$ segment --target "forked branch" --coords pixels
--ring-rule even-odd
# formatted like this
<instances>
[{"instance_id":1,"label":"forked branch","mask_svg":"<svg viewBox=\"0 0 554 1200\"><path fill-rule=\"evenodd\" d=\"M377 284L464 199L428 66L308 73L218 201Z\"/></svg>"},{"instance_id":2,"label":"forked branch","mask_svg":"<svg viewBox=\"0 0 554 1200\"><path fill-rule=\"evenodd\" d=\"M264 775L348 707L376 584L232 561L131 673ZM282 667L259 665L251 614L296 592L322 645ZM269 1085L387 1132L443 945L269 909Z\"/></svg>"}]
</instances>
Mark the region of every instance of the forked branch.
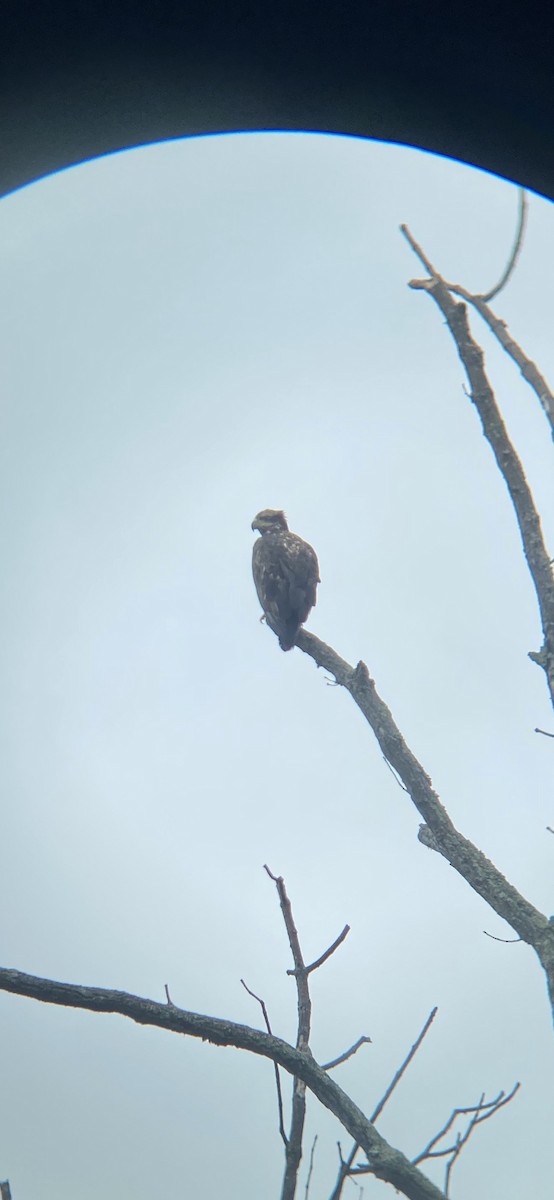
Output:
<instances>
[{"instance_id":1,"label":"forked branch","mask_svg":"<svg viewBox=\"0 0 554 1200\"><path fill-rule=\"evenodd\" d=\"M172 1004L155 1002L120 991L74 985L33 976L14 970L0 968L0 990L36 999L48 1003L98 1012L117 1013L141 1024L160 1028L222 1046L233 1046L270 1059L292 1075L301 1079L326 1108L332 1112L365 1153L376 1178L389 1183L410 1200L444 1200L444 1193L438 1188L398 1150L386 1142L354 1102L317 1063L309 1051L300 1051L279 1038L241 1024L181 1009Z\"/></svg>"},{"instance_id":2,"label":"forked branch","mask_svg":"<svg viewBox=\"0 0 554 1200\"><path fill-rule=\"evenodd\" d=\"M413 803L425 822L419 840L441 854L498 915L508 922L520 937L534 948L546 973L551 1002L554 1012L554 925L521 894L483 853L457 830L433 788L430 778L407 744L396 724L389 709L379 695L365 663L359 662L355 668L339 656L335 650L306 630L301 628L296 640L297 647L313 658L317 665L333 675L337 683L347 689L372 729L384 757L400 778Z\"/></svg>"},{"instance_id":3,"label":"forked branch","mask_svg":"<svg viewBox=\"0 0 554 1200\"><path fill-rule=\"evenodd\" d=\"M309 1044L311 1020L311 1001L308 984L308 972L305 966L299 939L293 916L291 903L286 891L284 879L273 874L266 864L265 870L276 886L294 963L294 974L297 988L298 1020L296 1049L301 1052L309 1052ZM280 1200L294 1200L297 1184L298 1172L301 1160L306 1108L306 1084L302 1077L295 1075L293 1081L292 1107L290 1132L285 1151L285 1170Z\"/></svg>"},{"instance_id":4,"label":"forked branch","mask_svg":"<svg viewBox=\"0 0 554 1200\"><path fill-rule=\"evenodd\" d=\"M454 1109L450 1117L442 1128L428 1143L424 1150L412 1160L416 1164L441 1157L447 1158L444 1191L448 1198L452 1172L455 1164L461 1152L478 1124L494 1116L505 1106L512 1101L520 1086L518 1081L507 1096L502 1090L493 1101L485 1102L485 1094L482 1095L477 1105ZM469 1117L465 1131L456 1135L452 1143L439 1148L439 1144L448 1134L457 1120L464 1115Z\"/></svg>"},{"instance_id":5,"label":"forked branch","mask_svg":"<svg viewBox=\"0 0 554 1200\"><path fill-rule=\"evenodd\" d=\"M497 284L485 294L478 297L487 303L496 296L507 284L516 266L523 245L528 209L527 195L524 188L519 188L518 197L518 222L513 246L506 266Z\"/></svg>"},{"instance_id":6,"label":"forked branch","mask_svg":"<svg viewBox=\"0 0 554 1200\"><path fill-rule=\"evenodd\" d=\"M298 1021L296 1049L308 1054L311 1022L311 1001L308 978L311 973L325 963L346 938L350 927L346 926L328 949L309 965L305 964L293 915L291 902L282 876L276 876L266 864L265 870L276 886L293 959L294 967L286 973L295 978L298 1004ZM294 1076L290 1133L288 1138L284 1135L282 1103L278 1067L275 1066L277 1081L281 1132L284 1138L286 1164L281 1196L281 1200L293 1200L296 1193L298 1172L301 1160L306 1108L306 1083L300 1076ZM328 1064L321 1069L326 1070L354 1053L354 1047L333 1064ZM261 1000L267 1028L271 1032L265 1006ZM372 1039L362 1037L359 1044Z\"/></svg>"},{"instance_id":7,"label":"forked branch","mask_svg":"<svg viewBox=\"0 0 554 1200\"><path fill-rule=\"evenodd\" d=\"M279 1132L286 1149L289 1143L289 1139L284 1128L284 1118L282 1093L279 1069L278 1065L274 1062L274 1068L278 1106L279 1126ZM261 1007L267 1031L271 1036L272 1031L266 1006L264 1000L251 990L242 978L241 983L249 995L257 1001Z\"/></svg>"},{"instance_id":8,"label":"forked branch","mask_svg":"<svg viewBox=\"0 0 554 1200\"><path fill-rule=\"evenodd\" d=\"M375 1124L421 1045L438 1011L435 1006L427 1019L418 1037L393 1077L385 1092L369 1118L371 1123ZM330 1200L339 1200L346 1179L353 1174L355 1158L360 1148L359 1143L354 1143L347 1159L341 1158L338 1176Z\"/></svg>"},{"instance_id":9,"label":"forked branch","mask_svg":"<svg viewBox=\"0 0 554 1200\"><path fill-rule=\"evenodd\" d=\"M412 236L407 226L403 225L401 229L413 250L431 276L425 280L412 280L409 286L417 290L423 290L433 299L445 317L470 384L470 397L480 417L484 435L491 447L499 470L506 484L516 516L526 561L535 587L543 633L543 645L538 653L534 652L530 655L545 671L552 702L554 706L554 575L551 558L547 551L538 512L520 460L506 430L495 396L485 370L483 352L470 332L466 305L453 299L452 286L446 283Z\"/></svg>"}]
</instances>

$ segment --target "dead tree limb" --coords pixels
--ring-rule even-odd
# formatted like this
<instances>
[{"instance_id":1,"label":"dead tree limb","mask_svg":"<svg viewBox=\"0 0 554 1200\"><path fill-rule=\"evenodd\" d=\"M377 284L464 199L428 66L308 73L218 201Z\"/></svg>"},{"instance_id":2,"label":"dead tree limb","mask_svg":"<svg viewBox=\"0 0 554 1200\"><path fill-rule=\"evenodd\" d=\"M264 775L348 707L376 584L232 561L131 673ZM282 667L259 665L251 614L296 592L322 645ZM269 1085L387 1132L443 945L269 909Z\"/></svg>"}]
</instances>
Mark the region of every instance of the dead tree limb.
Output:
<instances>
[{"instance_id":1,"label":"dead tree limb","mask_svg":"<svg viewBox=\"0 0 554 1200\"><path fill-rule=\"evenodd\" d=\"M527 214L527 202L525 190L520 188L519 218L515 241L506 267L498 284L491 290L485 294L474 293L459 284L443 281L449 292L457 295L475 308L505 351L513 360L519 368L522 376L535 392L551 428L551 432L554 440L554 394L535 364L525 353L509 332L505 321L495 315L489 305L491 300L499 293L509 280L517 262L523 243ZM414 252L433 278L441 279L411 234L407 226L402 224L401 230Z\"/></svg>"},{"instance_id":2,"label":"dead tree limb","mask_svg":"<svg viewBox=\"0 0 554 1200\"><path fill-rule=\"evenodd\" d=\"M523 244L528 208L527 196L524 188L518 188L518 223L513 246L506 266L497 284L485 294L478 297L487 303L494 298L507 284L516 266Z\"/></svg>"},{"instance_id":3,"label":"dead tree limb","mask_svg":"<svg viewBox=\"0 0 554 1200\"><path fill-rule=\"evenodd\" d=\"M376 1123L384 1108L419 1049L433 1022L438 1010L436 1006L431 1012L415 1042L406 1056L402 1064L395 1074L390 1084L371 1115L370 1119L372 1123Z\"/></svg>"},{"instance_id":4,"label":"dead tree limb","mask_svg":"<svg viewBox=\"0 0 554 1200\"><path fill-rule=\"evenodd\" d=\"M486 1103L484 1092L476 1105L454 1109L450 1117L443 1127L428 1143L424 1150L412 1160L414 1164L420 1164L425 1161L442 1157L448 1159L445 1172L444 1196L449 1197L450 1182L453 1169L460 1154L478 1124L496 1115L500 1110L513 1100L521 1084L517 1082L507 1096L502 1090L494 1100ZM453 1143L439 1149L438 1145L451 1129L460 1116L470 1116L464 1133L457 1133Z\"/></svg>"},{"instance_id":5,"label":"dead tree limb","mask_svg":"<svg viewBox=\"0 0 554 1200\"><path fill-rule=\"evenodd\" d=\"M276 886L294 964L294 974L297 990L298 1019L296 1049L303 1054L309 1052L309 1045L311 1022L311 1002L308 983L308 970L304 963L299 937L294 921L291 902L287 894L284 879L280 876L275 876L266 864L265 869ZM296 1074L293 1079L292 1110L289 1136L285 1151L285 1171L280 1200L294 1200L296 1192L298 1173L301 1161L306 1109L306 1081Z\"/></svg>"},{"instance_id":6,"label":"dead tree limb","mask_svg":"<svg viewBox=\"0 0 554 1200\"><path fill-rule=\"evenodd\" d=\"M425 291L435 302L443 314L455 343L470 385L470 398L479 415L484 435L492 449L499 470L506 484L516 516L526 561L536 592L543 634L543 645L539 652L531 652L530 657L544 668L553 706L554 702L554 575L551 559L546 549L540 519L521 462L510 440L484 367L484 354L470 332L466 305L453 299L449 288L404 224L400 229L431 277L425 280L412 280L409 285L413 289Z\"/></svg>"},{"instance_id":7,"label":"dead tree limb","mask_svg":"<svg viewBox=\"0 0 554 1200\"><path fill-rule=\"evenodd\" d=\"M81 986L45 979L7 968L0 968L0 990L52 1004L98 1012L119 1014L142 1025L153 1026L222 1046L231 1046L271 1059L292 1075L301 1079L322 1104L335 1116L366 1154L372 1173L376 1178L389 1183L410 1200L445 1200L444 1194L400 1151L393 1147L382 1137L355 1103L316 1062L310 1051L300 1051L282 1040L259 1030L223 1019L192 1012L115 990Z\"/></svg>"},{"instance_id":8,"label":"dead tree limb","mask_svg":"<svg viewBox=\"0 0 554 1200\"><path fill-rule=\"evenodd\" d=\"M436 1006L431 1012L415 1042L406 1056L370 1117L371 1124L375 1124L405 1072L419 1049L438 1011ZM340 1200L345 1180L351 1175L357 1153L360 1148L356 1142L352 1147L347 1159L341 1159L337 1180L333 1191L330 1200Z\"/></svg>"},{"instance_id":9,"label":"dead tree limb","mask_svg":"<svg viewBox=\"0 0 554 1200\"><path fill-rule=\"evenodd\" d=\"M363 1044L371 1044L372 1040L369 1036L361 1035L355 1043L344 1052L334 1059L322 1065L323 1069L328 1071L333 1069L347 1061L356 1054Z\"/></svg>"},{"instance_id":10,"label":"dead tree limb","mask_svg":"<svg viewBox=\"0 0 554 1200\"><path fill-rule=\"evenodd\" d=\"M278 1065L274 1062L274 1068L278 1106L279 1126L279 1132L285 1147L288 1147L288 1138L284 1126L284 1118L282 1094L279 1069ZM272 1031L266 1006L264 1000L251 990L242 978L241 983L249 995L257 1001L261 1007L267 1031L271 1036Z\"/></svg>"},{"instance_id":11,"label":"dead tree limb","mask_svg":"<svg viewBox=\"0 0 554 1200\"><path fill-rule=\"evenodd\" d=\"M305 1200L308 1200L310 1186L313 1170L315 1154L315 1150L319 1136L316 1134L313 1140L311 1149L308 1173L305 1188Z\"/></svg>"},{"instance_id":12,"label":"dead tree limb","mask_svg":"<svg viewBox=\"0 0 554 1200\"><path fill-rule=\"evenodd\" d=\"M521 938L534 948L546 974L550 999L554 1014L554 925L510 883L484 853L457 830L432 786L431 780L405 741L389 709L380 696L365 664L361 662L354 668L337 654L333 649L305 629L301 629L296 640L297 647L313 658L316 664L332 674L338 684L346 688L371 727L384 756L400 778L413 803L425 822L418 836L422 843L442 854L466 881L500 917L507 921Z\"/></svg>"},{"instance_id":13,"label":"dead tree limb","mask_svg":"<svg viewBox=\"0 0 554 1200\"><path fill-rule=\"evenodd\" d=\"M554 439L554 395L547 382L538 369L536 365L525 353L509 332L505 321L497 317L483 297L473 294L461 286L449 284L448 290L473 306L488 326L504 350L519 367L521 375L534 391L550 426L553 439Z\"/></svg>"},{"instance_id":14,"label":"dead tree limb","mask_svg":"<svg viewBox=\"0 0 554 1200\"><path fill-rule=\"evenodd\" d=\"M300 969L308 975L324 964L338 948L346 938L350 930L350 926L346 925L332 944L315 960L312 963ZM287 974L293 976L297 974L298 968L288 969Z\"/></svg>"}]
</instances>

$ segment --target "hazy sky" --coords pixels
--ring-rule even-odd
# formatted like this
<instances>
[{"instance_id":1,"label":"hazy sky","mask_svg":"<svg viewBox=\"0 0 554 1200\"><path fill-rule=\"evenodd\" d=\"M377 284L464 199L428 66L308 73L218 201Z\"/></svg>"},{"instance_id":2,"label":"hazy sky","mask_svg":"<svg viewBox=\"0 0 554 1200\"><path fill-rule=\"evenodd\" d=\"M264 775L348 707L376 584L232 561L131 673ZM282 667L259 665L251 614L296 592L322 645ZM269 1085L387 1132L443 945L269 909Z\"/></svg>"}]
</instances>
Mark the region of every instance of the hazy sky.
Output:
<instances>
[{"instance_id":1,"label":"hazy sky","mask_svg":"<svg viewBox=\"0 0 554 1200\"><path fill-rule=\"evenodd\" d=\"M62 980L118 988L163 1001L166 982L176 1005L260 1026L260 1013L239 980L266 998L274 1032L294 1041L296 1002L287 943L275 892L261 865L285 876L307 960L317 957L348 921L352 930L344 946L313 979L313 1053L325 1062L367 1033L373 1042L334 1076L369 1113L436 1004L440 1013L423 1049L379 1124L384 1137L413 1157L458 1107L523 1082L515 1103L476 1133L454 1174L453 1200L547 1200L551 1196L553 1046L544 979L532 950L487 939L514 935L442 860L417 842L418 815L394 780L353 701L297 650L285 655L262 623L251 577L252 517L261 507L285 507L291 527L317 548L323 582L308 626L352 663L362 658L457 824L542 911L552 911L552 741L533 732L554 727L542 675L526 654L541 645L539 620L508 497L465 391L463 371L437 308L406 282L422 272L397 228L404 220L445 275L479 291L494 285L511 247L518 208L515 187L465 167L402 148L320 135L248 135L175 142L105 158L40 181L1 202L2 308L2 630L0 785L3 801L3 965ZM271 1063L105 1016L64 1010L0 993L2 1060L0 1176L11 1180L13 1200L165 1200L278 1197L283 1166ZM554 378L551 283L554 260L552 205L532 195L525 249L512 282L494 305L547 377ZM490 371L553 544L552 443L535 397L472 317L490 356ZM311 1099L306 1146L319 1133L310 1200L329 1197L345 1132ZM365 1197L390 1195L384 1184L367 1179Z\"/></svg>"}]
</instances>

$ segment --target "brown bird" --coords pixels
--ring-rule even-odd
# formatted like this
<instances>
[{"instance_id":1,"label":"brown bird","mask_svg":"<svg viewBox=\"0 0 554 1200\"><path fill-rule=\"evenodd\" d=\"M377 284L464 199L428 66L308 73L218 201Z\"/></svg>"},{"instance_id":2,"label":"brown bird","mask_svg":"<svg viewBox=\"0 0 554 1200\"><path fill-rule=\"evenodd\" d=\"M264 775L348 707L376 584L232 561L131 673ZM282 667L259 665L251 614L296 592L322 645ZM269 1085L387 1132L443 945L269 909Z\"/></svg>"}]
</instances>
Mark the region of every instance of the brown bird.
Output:
<instances>
[{"instance_id":1,"label":"brown bird","mask_svg":"<svg viewBox=\"0 0 554 1200\"><path fill-rule=\"evenodd\" d=\"M277 636L282 650L287 652L294 646L300 627L306 620L312 608L316 603L316 588L320 580L317 556L311 546L289 530L284 512L280 510L266 509L259 512L252 523L252 529L260 532L261 536L254 543L252 564L255 587L267 624Z\"/></svg>"}]
</instances>

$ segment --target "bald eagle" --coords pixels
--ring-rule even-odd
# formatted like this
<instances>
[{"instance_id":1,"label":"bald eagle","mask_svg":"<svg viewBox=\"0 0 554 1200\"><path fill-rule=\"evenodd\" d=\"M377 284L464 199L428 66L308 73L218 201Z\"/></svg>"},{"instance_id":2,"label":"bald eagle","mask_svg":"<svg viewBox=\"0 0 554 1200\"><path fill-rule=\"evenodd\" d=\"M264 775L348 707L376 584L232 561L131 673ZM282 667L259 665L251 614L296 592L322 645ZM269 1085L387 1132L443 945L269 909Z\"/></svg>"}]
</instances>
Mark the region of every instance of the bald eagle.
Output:
<instances>
[{"instance_id":1,"label":"bald eagle","mask_svg":"<svg viewBox=\"0 0 554 1200\"><path fill-rule=\"evenodd\" d=\"M316 603L316 590L319 580L319 570L317 557L311 546L289 530L284 511L266 509L259 512L252 523L252 529L261 532L261 537L254 542L252 564L255 587L267 624L277 636L282 650L287 651L293 647L300 627L306 620L311 609Z\"/></svg>"}]
</instances>

